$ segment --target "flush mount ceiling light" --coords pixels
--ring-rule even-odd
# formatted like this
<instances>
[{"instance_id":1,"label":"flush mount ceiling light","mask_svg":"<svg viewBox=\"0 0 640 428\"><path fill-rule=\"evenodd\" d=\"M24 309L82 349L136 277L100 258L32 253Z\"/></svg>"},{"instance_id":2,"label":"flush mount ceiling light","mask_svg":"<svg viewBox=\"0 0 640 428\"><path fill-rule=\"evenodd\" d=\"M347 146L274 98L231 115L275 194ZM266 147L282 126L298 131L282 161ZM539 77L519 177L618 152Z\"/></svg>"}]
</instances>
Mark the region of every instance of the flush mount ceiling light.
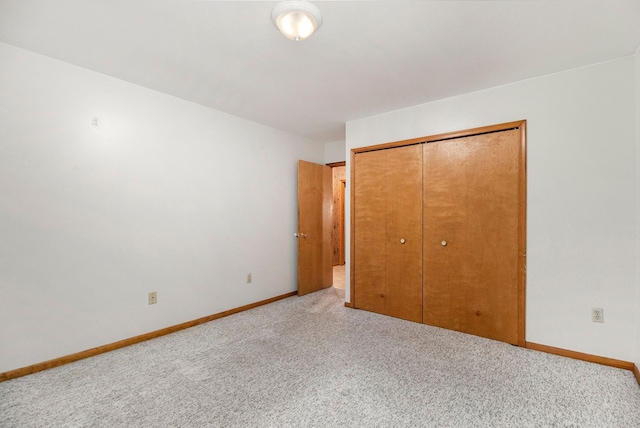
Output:
<instances>
[{"instance_id":1,"label":"flush mount ceiling light","mask_svg":"<svg viewBox=\"0 0 640 428\"><path fill-rule=\"evenodd\" d=\"M314 33L322 24L322 17L319 9L314 5L307 1L300 1L291 0L278 3L272 12L272 20L284 36L292 40L298 41L306 39Z\"/></svg>"}]
</instances>

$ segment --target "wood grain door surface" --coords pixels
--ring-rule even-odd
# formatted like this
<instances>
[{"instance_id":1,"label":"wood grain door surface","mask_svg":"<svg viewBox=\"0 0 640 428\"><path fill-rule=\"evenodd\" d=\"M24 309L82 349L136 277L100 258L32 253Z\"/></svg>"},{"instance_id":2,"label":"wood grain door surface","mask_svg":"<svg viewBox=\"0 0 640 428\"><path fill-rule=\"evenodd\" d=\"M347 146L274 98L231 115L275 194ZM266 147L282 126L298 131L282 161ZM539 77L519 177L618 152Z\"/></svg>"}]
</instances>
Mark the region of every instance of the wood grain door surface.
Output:
<instances>
[{"instance_id":1,"label":"wood grain door surface","mask_svg":"<svg viewBox=\"0 0 640 428\"><path fill-rule=\"evenodd\" d=\"M299 160L298 165L298 295L303 295L331 286L333 281L332 260L331 229L332 211L332 176L331 167Z\"/></svg>"},{"instance_id":2,"label":"wood grain door surface","mask_svg":"<svg viewBox=\"0 0 640 428\"><path fill-rule=\"evenodd\" d=\"M424 259L424 323L515 344L518 344L518 305L519 209L518 201L520 131L516 129L437 142L423 145L424 203L423 255Z\"/></svg>"},{"instance_id":3,"label":"wood grain door surface","mask_svg":"<svg viewBox=\"0 0 640 428\"><path fill-rule=\"evenodd\" d=\"M353 299L354 307L422 323L422 148L418 145L360 153L355 158L354 201L358 208L354 211L354 261L355 295Z\"/></svg>"}]
</instances>

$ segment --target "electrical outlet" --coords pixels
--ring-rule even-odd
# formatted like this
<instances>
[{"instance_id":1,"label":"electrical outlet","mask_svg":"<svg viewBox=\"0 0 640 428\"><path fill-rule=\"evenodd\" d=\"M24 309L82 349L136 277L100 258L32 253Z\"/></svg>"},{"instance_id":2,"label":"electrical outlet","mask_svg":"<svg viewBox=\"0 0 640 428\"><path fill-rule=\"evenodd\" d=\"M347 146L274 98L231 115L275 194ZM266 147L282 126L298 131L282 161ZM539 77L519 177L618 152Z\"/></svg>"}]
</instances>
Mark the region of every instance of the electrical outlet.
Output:
<instances>
[{"instance_id":1,"label":"electrical outlet","mask_svg":"<svg viewBox=\"0 0 640 428\"><path fill-rule=\"evenodd\" d=\"M148 303L149 305L156 304L157 302L157 292L150 292L148 295Z\"/></svg>"},{"instance_id":2,"label":"electrical outlet","mask_svg":"<svg viewBox=\"0 0 640 428\"><path fill-rule=\"evenodd\" d=\"M594 322L603 323L604 321L603 309L601 308L592 308L592 322Z\"/></svg>"},{"instance_id":3,"label":"electrical outlet","mask_svg":"<svg viewBox=\"0 0 640 428\"><path fill-rule=\"evenodd\" d=\"M246 283L252 283L252 273L248 273L247 276Z\"/></svg>"}]
</instances>

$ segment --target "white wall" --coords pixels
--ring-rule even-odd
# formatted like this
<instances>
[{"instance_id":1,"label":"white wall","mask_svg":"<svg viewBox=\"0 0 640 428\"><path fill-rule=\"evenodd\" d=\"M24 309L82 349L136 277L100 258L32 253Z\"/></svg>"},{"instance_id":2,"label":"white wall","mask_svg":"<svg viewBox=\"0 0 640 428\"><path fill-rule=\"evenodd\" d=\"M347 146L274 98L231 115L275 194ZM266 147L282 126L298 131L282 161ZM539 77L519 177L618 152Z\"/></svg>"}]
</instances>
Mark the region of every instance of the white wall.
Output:
<instances>
[{"instance_id":1,"label":"white wall","mask_svg":"<svg viewBox=\"0 0 640 428\"><path fill-rule=\"evenodd\" d=\"M344 162L346 149L345 148L345 141L335 141L335 142L324 143L324 149L325 163Z\"/></svg>"},{"instance_id":2,"label":"white wall","mask_svg":"<svg viewBox=\"0 0 640 428\"><path fill-rule=\"evenodd\" d=\"M635 306L633 297L636 291L635 270L636 223L635 206L636 189L635 172L635 111L634 56L439 101L347 123L346 149L524 119L528 120L528 228L526 341L629 361L634 359ZM591 323L591 307L604 307L605 324Z\"/></svg>"},{"instance_id":3,"label":"white wall","mask_svg":"<svg viewBox=\"0 0 640 428\"><path fill-rule=\"evenodd\" d=\"M636 88L636 137L637 135L636 156L637 199L636 212L638 221L637 228L637 245L636 249L637 253L636 272L636 294L635 298L636 304L636 335L635 344L636 342L635 363L640 370L640 48L636 51L635 58Z\"/></svg>"},{"instance_id":4,"label":"white wall","mask_svg":"<svg viewBox=\"0 0 640 428\"><path fill-rule=\"evenodd\" d=\"M95 347L296 290L297 245L293 234L297 229L297 159L324 163L323 146L301 138L49 58L0 43L0 373ZM157 290L158 305L148 306L146 293ZM248 271L253 273L253 284L245 284ZM98 118L98 127L92 127L92 117Z\"/></svg>"}]
</instances>

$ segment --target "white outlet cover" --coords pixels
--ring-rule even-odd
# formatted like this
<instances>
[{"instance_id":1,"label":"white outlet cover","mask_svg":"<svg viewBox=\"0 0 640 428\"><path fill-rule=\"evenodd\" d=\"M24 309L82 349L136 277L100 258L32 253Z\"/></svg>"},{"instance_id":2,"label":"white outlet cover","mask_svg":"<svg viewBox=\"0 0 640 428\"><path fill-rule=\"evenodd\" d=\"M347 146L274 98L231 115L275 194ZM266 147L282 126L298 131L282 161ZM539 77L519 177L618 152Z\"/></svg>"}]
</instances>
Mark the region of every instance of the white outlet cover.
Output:
<instances>
[{"instance_id":1,"label":"white outlet cover","mask_svg":"<svg viewBox=\"0 0 640 428\"><path fill-rule=\"evenodd\" d=\"M603 323L604 321L604 316L603 309L601 308L592 308L592 321L594 322Z\"/></svg>"}]
</instances>

